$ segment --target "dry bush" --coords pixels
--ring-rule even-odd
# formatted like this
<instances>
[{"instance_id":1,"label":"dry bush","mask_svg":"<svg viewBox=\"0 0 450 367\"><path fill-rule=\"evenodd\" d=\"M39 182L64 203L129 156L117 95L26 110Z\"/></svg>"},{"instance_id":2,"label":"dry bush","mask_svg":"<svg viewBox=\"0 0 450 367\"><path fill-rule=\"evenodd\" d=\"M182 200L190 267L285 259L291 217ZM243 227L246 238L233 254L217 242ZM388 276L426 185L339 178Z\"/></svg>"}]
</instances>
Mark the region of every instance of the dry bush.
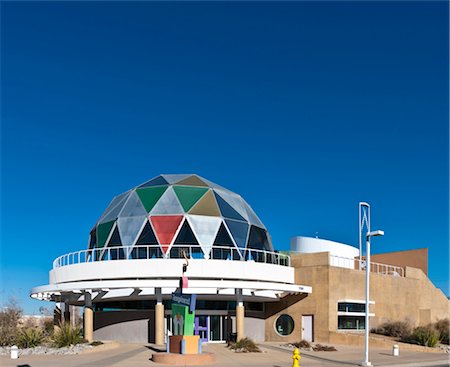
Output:
<instances>
[{"instance_id":1,"label":"dry bush","mask_svg":"<svg viewBox=\"0 0 450 367\"><path fill-rule=\"evenodd\" d=\"M244 338L239 340L235 343L230 345L230 349L234 350L237 352L245 352L243 353L250 352L261 352L261 351L258 346L254 343L254 341L248 338Z\"/></svg>"},{"instance_id":2,"label":"dry bush","mask_svg":"<svg viewBox=\"0 0 450 367\"><path fill-rule=\"evenodd\" d=\"M443 319L439 320L433 325L437 332L438 332L440 341L445 344L449 344L449 333L450 325L448 317L447 319Z\"/></svg>"},{"instance_id":3,"label":"dry bush","mask_svg":"<svg viewBox=\"0 0 450 367\"><path fill-rule=\"evenodd\" d=\"M382 324L378 327L371 330L373 333L400 338L404 338L411 334L412 329L411 325L409 321L396 321L392 322L386 322Z\"/></svg>"},{"instance_id":4,"label":"dry bush","mask_svg":"<svg viewBox=\"0 0 450 367\"><path fill-rule=\"evenodd\" d=\"M334 346L330 346L318 344L313 347L314 352L315 351L337 351L337 350Z\"/></svg>"},{"instance_id":5,"label":"dry bush","mask_svg":"<svg viewBox=\"0 0 450 367\"><path fill-rule=\"evenodd\" d=\"M0 312L0 346L9 346L14 344L17 338L19 331L19 321L21 317L23 312L18 303L15 299L11 298L8 302L3 308Z\"/></svg>"},{"instance_id":6,"label":"dry bush","mask_svg":"<svg viewBox=\"0 0 450 367\"><path fill-rule=\"evenodd\" d=\"M299 341L301 342L293 343L293 344L295 347L300 348L305 348L307 349L311 347L311 345L308 341L304 340Z\"/></svg>"},{"instance_id":7,"label":"dry bush","mask_svg":"<svg viewBox=\"0 0 450 367\"><path fill-rule=\"evenodd\" d=\"M417 327L413 330L411 334L407 336L402 338L402 341L409 343L416 344L429 347L434 347L438 344L439 340L439 334L433 326L429 325L427 326L423 326Z\"/></svg>"}]
</instances>

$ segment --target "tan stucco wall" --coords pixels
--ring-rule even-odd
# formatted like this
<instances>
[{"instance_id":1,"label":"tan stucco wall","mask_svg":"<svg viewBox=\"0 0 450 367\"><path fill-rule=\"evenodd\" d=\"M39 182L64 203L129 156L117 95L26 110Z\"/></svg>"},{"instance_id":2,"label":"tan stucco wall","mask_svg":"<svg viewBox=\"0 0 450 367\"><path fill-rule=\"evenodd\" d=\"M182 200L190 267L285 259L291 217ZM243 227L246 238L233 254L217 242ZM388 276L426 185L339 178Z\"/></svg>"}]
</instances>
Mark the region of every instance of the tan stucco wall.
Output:
<instances>
[{"instance_id":1,"label":"tan stucco wall","mask_svg":"<svg viewBox=\"0 0 450 367\"><path fill-rule=\"evenodd\" d=\"M337 303L341 300L365 300L365 272L345 268L329 267L328 253L316 253L314 254L297 254L291 255L292 265L295 269L295 280L297 284L312 286L312 293L305 298L296 302L292 295L281 301L266 305L266 341L284 341L288 342L301 340L301 315L314 315L314 341L329 342L329 332L337 331L338 316L337 311ZM370 326L374 327L386 321L404 320L409 319L413 325L423 325L441 318L449 317L449 302L446 296L439 290L432 283L420 269L406 267L406 277L399 277L371 273L370 299L376 303L370 306L370 312L375 313L371 320ZM276 318L283 313L287 313L294 319L295 325L294 331L290 336L282 337L275 332L274 325Z\"/></svg>"},{"instance_id":2,"label":"tan stucco wall","mask_svg":"<svg viewBox=\"0 0 450 367\"><path fill-rule=\"evenodd\" d=\"M428 275L428 248L421 248L423 249L418 249L403 251L383 253L381 254L371 254L371 261L374 262L402 267L407 267L405 266L421 269L425 275Z\"/></svg>"}]
</instances>

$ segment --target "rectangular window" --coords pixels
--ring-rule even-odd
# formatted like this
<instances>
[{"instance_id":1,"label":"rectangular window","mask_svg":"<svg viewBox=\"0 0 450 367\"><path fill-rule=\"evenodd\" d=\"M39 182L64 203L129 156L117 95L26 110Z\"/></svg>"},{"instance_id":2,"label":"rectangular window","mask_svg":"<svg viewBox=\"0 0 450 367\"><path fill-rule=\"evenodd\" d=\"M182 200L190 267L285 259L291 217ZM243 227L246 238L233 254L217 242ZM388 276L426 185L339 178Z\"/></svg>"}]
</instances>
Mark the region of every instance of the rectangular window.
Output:
<instances>
[{"instance_id":1,"label":"rectangular window","mask_svg":"<svg viewBox=\"0 0 450 367\"><path fill-rule=\"evenodd\" d=\"M338 305L338 311L343 312L352 312L365 313L365 304L363 303L355 303L343 302L339 302Z\"/></svg>"},{"instance_id":2,"label":"rectangular window","mask_svg":"<svg viewBox=\"0 0 450 367\"><path fill-rule=\"evenodd\" d=\"M338 316L338 329L341 330L364 330L365 328L365 317L363 316Z\"/></svg>"}]
</instances>

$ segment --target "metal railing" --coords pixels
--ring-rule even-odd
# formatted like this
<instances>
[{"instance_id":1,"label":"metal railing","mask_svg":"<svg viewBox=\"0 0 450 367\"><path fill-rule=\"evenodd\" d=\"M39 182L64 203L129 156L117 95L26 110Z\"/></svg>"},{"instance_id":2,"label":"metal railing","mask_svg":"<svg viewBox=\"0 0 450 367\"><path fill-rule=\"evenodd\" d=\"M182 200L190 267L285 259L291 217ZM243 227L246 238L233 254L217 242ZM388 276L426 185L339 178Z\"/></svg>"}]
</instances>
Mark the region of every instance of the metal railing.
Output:
<instances>
[{"instance_id":1,"label":"metal railing","mask_svg":"<svg viewBox=\"0 0 450 367\"><path fill-rule=\"evenodd\" d=\"M357 258L350 258L342 257L334 255L330 255L330 266L346 268L365 271L366 267L366 260L360 260ZM371 262L370 265L370 272L384 275L388 275L401 277L405 277L405 271L403 267L400 267L381 263Z\"/></svg>"},{"instance_id":2,"label":"metal railing","mask_svg":"<svg viewBox=\"0 0 450 367\"><path fill-rule=\"evenodd\" d=\"M159 245L142 245L137 246L117 246L104 248L80 250L63 255L55 259L53 263L53 268L82 263L101 261L125 260L144 259L183 259L185 255L191 259L205 259L204 253L199 246L182 245L172 245L165 254ZM208 259L219 260L250 261L261 263L273 264L283 266L290 266L290 256L276 252L272 252L254 249L240 249L224 246L212 246Z\"/></svg>"}]
</instances>

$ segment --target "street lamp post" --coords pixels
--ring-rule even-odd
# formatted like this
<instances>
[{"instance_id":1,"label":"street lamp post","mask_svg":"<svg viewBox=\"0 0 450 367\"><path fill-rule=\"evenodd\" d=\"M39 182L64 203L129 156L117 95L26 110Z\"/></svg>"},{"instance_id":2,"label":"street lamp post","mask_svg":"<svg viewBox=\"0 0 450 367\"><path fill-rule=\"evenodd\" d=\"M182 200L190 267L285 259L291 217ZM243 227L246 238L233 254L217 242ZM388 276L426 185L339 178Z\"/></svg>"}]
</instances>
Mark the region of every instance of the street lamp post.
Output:
<instances>
[{"instance_id":1,"label":"street lamp post","mask_svg":"<svg viewBox=\"0 0 450 367\"><path fill-rule=\"evenodd\" d=\"M370 238L377 236L383 236L385 231L379 230L375 230L377 231L368 232L366 236L366 296L365 319L365 359L361 366L372 366L371 362L369 362L369 334L370 330L369 323L369 308L370 300L369 296L370 282Z\"/></svg>"}]
</instances>

